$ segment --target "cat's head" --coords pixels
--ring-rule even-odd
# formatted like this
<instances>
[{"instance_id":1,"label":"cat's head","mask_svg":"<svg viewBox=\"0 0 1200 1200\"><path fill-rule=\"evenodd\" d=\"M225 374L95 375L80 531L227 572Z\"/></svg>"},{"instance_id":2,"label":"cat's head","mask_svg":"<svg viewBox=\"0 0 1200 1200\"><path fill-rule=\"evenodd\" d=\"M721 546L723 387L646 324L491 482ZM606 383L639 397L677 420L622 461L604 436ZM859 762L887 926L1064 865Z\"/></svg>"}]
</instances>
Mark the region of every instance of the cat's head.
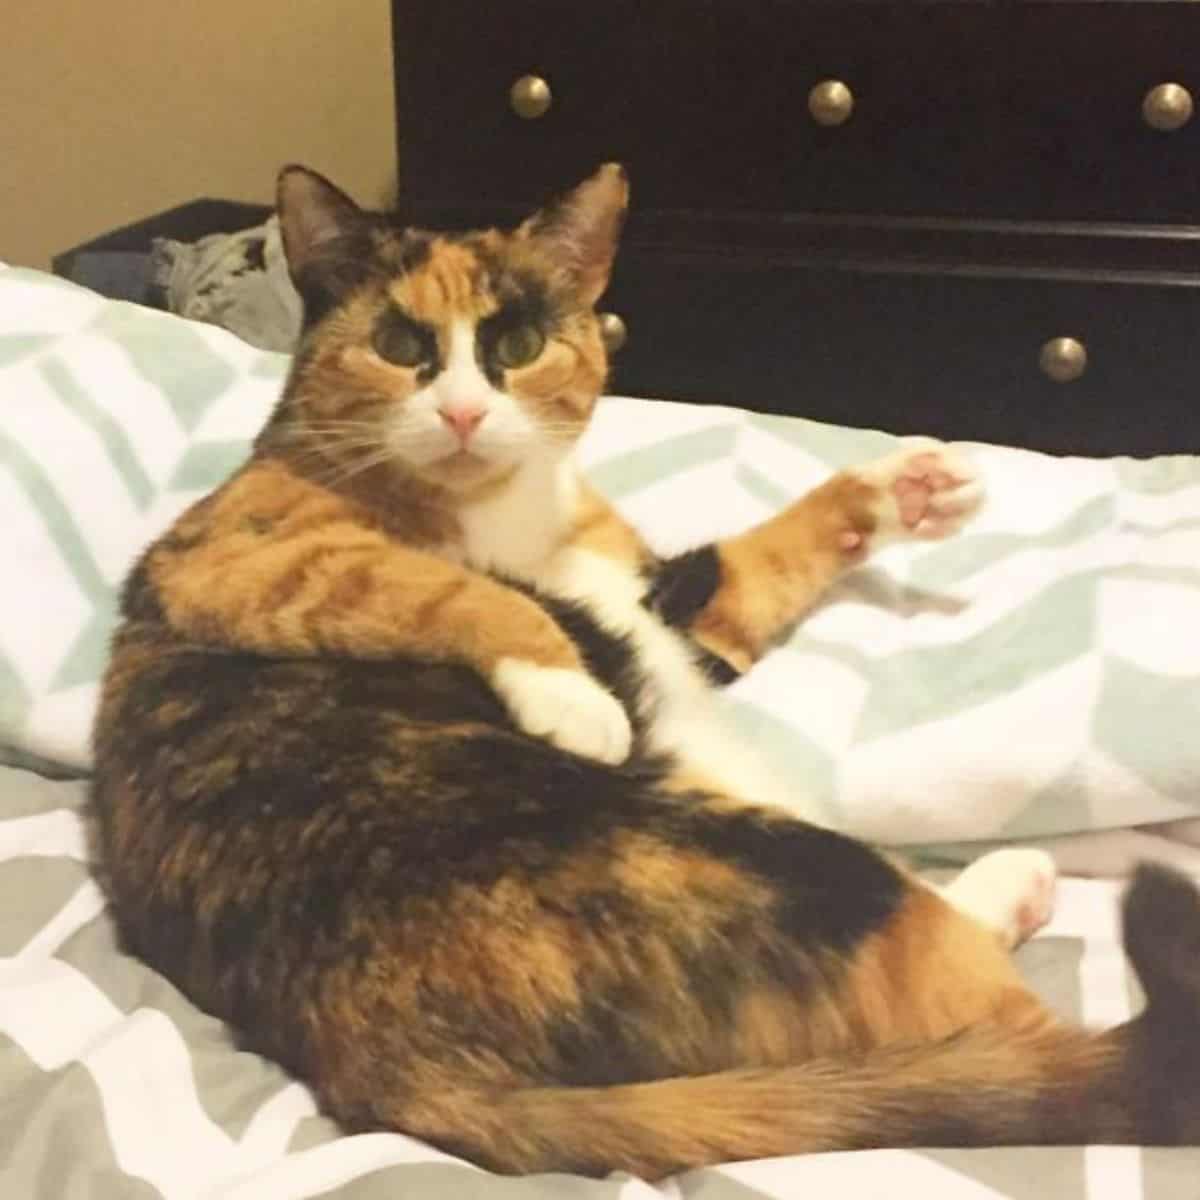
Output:
<instances>
[{"instance_id":1,"label":"cat's head","mask_svg":"<svg viewBox=\"0 0 1200 1200\"><path fill-rule=\"evenodd\" d=\"M289 269L304 303L304 328L289 389L279 415L290 436L338 470L402 468L408 475L462 495L488 485L531 459L562 455L585 429L606 377L607 361L594 306L607 285L628 195L624 170L611 163L515 230L441 234L403 228L385 215L364 211L326 179L302 167L287 167L278 176L278 213Z\"/></svg>"}]
</instances>

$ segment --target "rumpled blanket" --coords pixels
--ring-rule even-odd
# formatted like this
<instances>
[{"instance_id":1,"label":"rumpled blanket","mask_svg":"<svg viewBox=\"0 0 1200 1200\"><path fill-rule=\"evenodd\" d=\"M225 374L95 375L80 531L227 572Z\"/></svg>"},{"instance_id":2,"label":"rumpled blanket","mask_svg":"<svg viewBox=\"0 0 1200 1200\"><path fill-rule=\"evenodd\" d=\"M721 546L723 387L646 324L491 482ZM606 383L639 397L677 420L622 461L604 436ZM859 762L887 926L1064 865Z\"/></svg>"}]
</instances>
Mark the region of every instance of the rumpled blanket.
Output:
<instances>
[{"instance_id":1,"label":"rumpled blanket","mask_svg":"<svg viewBox=\"0 0 1200 1200\"><path fill-rule=\"evenodd\" d=\"M295 346L301 323L301 303L286 266L277 216L273 216L262 225L230 234L214 234L190 244L164 238L153 241L151 271L154 283L162 289L171 313L223 327L259 349L289 353Z\"/></svg>"}]
</instances>

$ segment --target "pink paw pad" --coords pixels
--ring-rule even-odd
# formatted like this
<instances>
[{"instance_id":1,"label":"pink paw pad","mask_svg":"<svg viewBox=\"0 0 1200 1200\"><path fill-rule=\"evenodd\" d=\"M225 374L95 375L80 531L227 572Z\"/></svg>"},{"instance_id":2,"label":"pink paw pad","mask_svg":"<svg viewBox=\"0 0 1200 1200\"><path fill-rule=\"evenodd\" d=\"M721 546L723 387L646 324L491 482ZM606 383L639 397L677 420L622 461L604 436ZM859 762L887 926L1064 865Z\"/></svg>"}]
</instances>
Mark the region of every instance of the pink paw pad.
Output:
<instances>
[{"instance_id":1,"label":"pink paw pad","mask_svg":"<svg viewBox=\"0 0 1200 1200\"><path fill-rule=\"evenodd\" d=\"M935 453L919 453L909 459L892 485L902 523L910 529L917 529L921 522L932 515L931 510L938 508L933 498L963 486L968 480L955 475L946 468L942 456Z\"/></svg>"},{"instance_id":2,"label":"pink paw pad","mask_svg":"<svg viewBox=\"0 0 1200 1200\"><path fill-rule=\"evenodd\" d=\"M858 468L854 474L877 489L876 517L878 522L869 540L874 547L893 540L936 540L955 534L979 508L983 499L983 487L970 462L952 447L929 439L908 439L897 452Z\"/></svg>"},{"instance_id":3,"label":"pink paw pad","mask_svg":"<svg viewBox=\"0 0 1200 1200\"><path fill-rule=\"evenodd\" d=\"M1031 881L1030 892L1017 907L1016 916L1017 935L1019 941L1027 940L1047 924L1053 914L1056 885L1056 880L1053 874L1038 872Z\"/></svg>"},{"instance_id":4,"label":"pink paw pad","mask_svg":"<svg viewBox=\"0 0 1200 1200\"><path fill-rule=\"evenodd\" d=\"M990 852L967 867L946 889L947 898L960 909L1000 935L1005 945L1012 948L1029 939L1049 921L1054 911L1057 871L1054 860L1042 850L1012 847Z\"/></svg>"}]
</instances>

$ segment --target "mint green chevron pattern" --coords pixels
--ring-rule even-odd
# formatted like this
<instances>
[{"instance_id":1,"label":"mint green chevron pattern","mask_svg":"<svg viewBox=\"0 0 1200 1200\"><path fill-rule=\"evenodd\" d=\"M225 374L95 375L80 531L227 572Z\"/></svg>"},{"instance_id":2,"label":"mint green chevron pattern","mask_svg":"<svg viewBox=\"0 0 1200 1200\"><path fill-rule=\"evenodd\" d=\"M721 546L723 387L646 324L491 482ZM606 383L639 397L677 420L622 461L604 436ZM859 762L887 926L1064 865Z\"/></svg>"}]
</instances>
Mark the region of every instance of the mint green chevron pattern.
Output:
<instances>
[{"instance_id":1,"label":"mint green chevron pattern","mask_svg":"<svg viewBox=\"0 0 1200 1200\"><path fill-rule=\"evenodd\" d=\"M249 438L268 413L288 364L282 356L265 355L222 332L129 304L115 303L38 272L0 268L0 508L5 526L8 586L0 603L0 754L11 760L51 761L79 771L87 768L89 726L115 617L117 588L133 559L183 508L228 475L246 456Z\"/></svg>"},{"instance_id":2,"label":"mint green chevron pattern","mask_svg":"<svg viewBox=\"0 0 1200 1200\"><path fill-rule=\"evenodd\" d=\"M732 718L797 798L797 809L860 836L961 861L990 841L1040 838L1200 815L1200 671L1200 475L1200 458L1185 455L1148 461L1058 459L1004 447L969 448L992 497L982 517L952 541L895 548L845 579L764 664L730 689ZM780 418L613 399L603 409L586 451L598 480L662 550L674 550L750 524L777 511L834 470L893 451L898 441L888 435Z\"/></svg>"},{"instance_id":3,"label":"mint green chevron pattern","mask_svg":"<svg viewBox=\"0 0 1200 1200\"><path fill-rule=\"evenodd\" d=\"M979 520L954 540L891 549L845 579L761 668L730 689L730 717L783 779L798 808L861 836L901 845L949 844L1077 832L1200 815L1200 595L1200 458L1061 460L994 446L971 450L993 499ZM36 272L0 269L0 498L12 584L0 591L0 748L83 771L88 767L88 733L120 581L135 557L182 509L237 468L282 386L288 359L254 350L222 331L102 298ZM897 440L885 434L719 408L613 398L602 404L581 453L592 477L665 553L745 528L788 504L831 472L892 451Z\"/></svg>"}]
</instances>

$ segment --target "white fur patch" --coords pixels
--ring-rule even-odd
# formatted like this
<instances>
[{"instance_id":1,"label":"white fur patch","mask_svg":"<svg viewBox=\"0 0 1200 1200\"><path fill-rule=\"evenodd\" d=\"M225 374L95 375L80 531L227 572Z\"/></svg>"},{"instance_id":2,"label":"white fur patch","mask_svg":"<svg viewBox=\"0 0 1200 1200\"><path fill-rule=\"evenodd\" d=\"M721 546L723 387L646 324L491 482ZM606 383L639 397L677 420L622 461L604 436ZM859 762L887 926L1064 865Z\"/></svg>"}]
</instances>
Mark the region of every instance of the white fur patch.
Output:
<instances>
[{"instance_id":1,"label":"white fur patch","mask_svg":"<svg viewBox=\"0 0 1200 1200\"><path fill-rule=\"evenodd\" d=\"M632 731L627 714L618 701L589 675L579 670L543 667L517 658L505 658L498 663L493 676L493 685L520 728L530 735L548 740L562 749L606 763L617 764L628 758L632 743Z\"/></svg>"},{"instance_id":2,"label":"white fur patch","mask_svg":"<svg viewBox=\"0 0 1200 1200\"><path fill-rule=\"evenodd\" d=\"M942 891L943 897L960 910L998 933L1010 947L1020 944L1048 922L1053 913L1057 869L1050 855L1038 849L1013 847L987 853L966 868Z\"/></svg>"},{"instance_id":3,"label":"white fur patch","mask_svg":"<svg viewBox=\"0 0 1200 1200\"><path fill-rule=\"evenodd\" d=\"M466 561L480 570L501 572L532 581L539 569L557 549L566 534L578 498L578 480L572 465L559 459L552 459L543 451L520 467L514 477L494 495L480 502L464 505L460 512Z\"/></svg>"},{"instance_id":4,"label":"white fur patch","mask_svg":"<svg viewBox=\"0 0 1200 1200\"><path fill-rule=\"evenodd\" d=\"M446 362L429 384L413 393L391 418L388 437L397 455L412 466L425 469L458 452L463 446L439 413L442 408L471 407L484 414L468 445L471 453L502 468L528 462L546 453L543 436L535 422L510 395L494 387L479 367L475 352L476 328L470 321L458 320L451 327Z\"/></svg>"},{"instance_id":5,"label":"white fur patch","mask_svg":"<svg viewBox=\"0 0 1200 1200\"><path fill-rule=\"evenodd\" d=\"M783 806L808 819L818 820L817 812L805 813L802 798L783 794L770 771L730 725L718 699L695 664L691 644L641 605L646 583L618 562L592 551L567 548L555 555L535 579L547 591L584 604L604 628L630 638L648 679L638 707L649 722L649 749L670 754L733 797L747 802Z\"/></svg>"}]
</instances>

